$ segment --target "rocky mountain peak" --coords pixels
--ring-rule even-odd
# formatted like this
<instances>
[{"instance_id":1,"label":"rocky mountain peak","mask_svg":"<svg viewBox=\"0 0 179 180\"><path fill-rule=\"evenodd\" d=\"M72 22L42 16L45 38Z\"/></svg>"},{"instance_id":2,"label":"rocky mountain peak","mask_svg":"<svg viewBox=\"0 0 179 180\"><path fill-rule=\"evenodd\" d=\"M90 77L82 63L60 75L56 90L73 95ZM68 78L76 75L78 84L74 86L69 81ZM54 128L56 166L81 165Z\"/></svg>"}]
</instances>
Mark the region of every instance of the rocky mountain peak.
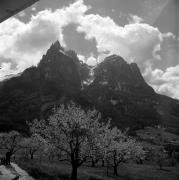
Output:
<instances>
[{"instance_id":1,"label":"rocky mountain peak","mask_svg":"<svg viewBox=\"0 0 179 180\"><path fill-rule=\"evenodd\" d=\"M63 91L68 91L66 92L73 91L78 91L81 87L80 75L78 71L78 68L77 59L75 59L71 56L67 54L69 53L63 48L59 42L59 41L54 42L47 51L47 52L42 58L37 68L38 68L41 74L42 78L46 81L51 82L55 82L57 90L58 89L63 89Z\"/></svg>"},{"instance_id":2,"label":"rocky mountain peak","mask_svg":"<svg viewBox=\"0 0 179 180\"><path fill-rule=\"evenodd\" d=\"M64 50L64 49L61 45L59 41L57 40L56 42L52 43L51 47L49 48L50 52L52 49L59 51L57 50Z\"/></svg>"},{"instance_id":3,"label":"rocky mountain peak","mask_svg":"<svg viewBox=\"0 0 179 180\"><path fill-rule=\"evenodd\" d=\"M104 63L108 63L112 64L115 63L119 65L120 63L120 65L124 64L128 64L126 62L121 56L113 54L114 55L111 55L105 58L103 62Z\"/></svg>"},{"instance_id":4,"label":"rocky mountain peak","mask_svg":"<svg viewBox=\"0 0 179 180\"><path fill-rule=\"evenodd\" d=\"M137 65L138 64L133 63L129 64L121 57L116 55L112 55L108 57L96 67L94 71L94 75L95 79L93 83L97 85L107 86L118 91L124 91L130 93L135 93L139 94L141 93L146 94L150 94L154 93L153 89L149 86L147 84L144 80Z\"/></svg>"}]
</instances>

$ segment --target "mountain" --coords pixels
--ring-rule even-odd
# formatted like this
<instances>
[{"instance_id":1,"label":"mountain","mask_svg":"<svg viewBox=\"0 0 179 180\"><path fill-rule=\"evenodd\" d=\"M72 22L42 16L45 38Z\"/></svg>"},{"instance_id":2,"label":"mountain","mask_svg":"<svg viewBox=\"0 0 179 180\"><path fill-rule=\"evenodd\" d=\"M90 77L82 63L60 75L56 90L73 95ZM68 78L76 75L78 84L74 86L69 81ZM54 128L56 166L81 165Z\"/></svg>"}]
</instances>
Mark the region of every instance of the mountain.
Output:
<instances>
[{"instance_id":1,"label":"mountain","mask_svg":"<svg viewBox=\"0 0 179 180\"><path fill-rule=\"evenodd\" d=\"M138 67L135 63L128 64L122 57L114 55L108 57L102 62L95 67L91 67L79 60L76 53L71 50L65 50L58 41L49 48L47 52L42 58L37 66L28 68L18 76L6 80L0 83L0 131L5 131L15 129L24 132L28 132L26 122L36 118L47 118L51 112L52 108L68 102L72 100L84 108L95 107L101 112L103 117L112 117L112 124L123 128L130 127L131 131L142 128L146 126L152 126L160 124L167 127L171 132L179 133L179 101L168 97L157 94L145 81L142 76Z\"/></svg>"},{"instance_id":2,"label":"mountain","mask_svg":"<svg viewBox=\"0 0 179 180\"><path fill-rule=\"evenodd\" d=\"M94 80L84 91L89 101L97 107L105 116L109 116L113 119L112 123L121 127L129 127L134 130L143 127L152 125L161 124L169 130L175 132L179 132L179 101L162 95L157 94L145 81L142 76L138 67L135 63L128 64L121 56L113 55L108 57L94 69Z\"/></svg>"},{"instance_id":3,"label":"mountain","mask_svg":"<svg viewBox=\"0 0 179 180\"><path fill-rule=\"evenodd\" d=\"M127 64L122 57L114 55L108 57L94 69L94 80L84 91L88 98L91 103L95 105L106 117L108 116L113 119L112 123L119 126L128 127L132 129L143 128L144 126L158 124L160 119L157 112L156 107L157 103L158 103L156 94L152 88L146 84L136 64Z\"/></svg>"}]
</instances>

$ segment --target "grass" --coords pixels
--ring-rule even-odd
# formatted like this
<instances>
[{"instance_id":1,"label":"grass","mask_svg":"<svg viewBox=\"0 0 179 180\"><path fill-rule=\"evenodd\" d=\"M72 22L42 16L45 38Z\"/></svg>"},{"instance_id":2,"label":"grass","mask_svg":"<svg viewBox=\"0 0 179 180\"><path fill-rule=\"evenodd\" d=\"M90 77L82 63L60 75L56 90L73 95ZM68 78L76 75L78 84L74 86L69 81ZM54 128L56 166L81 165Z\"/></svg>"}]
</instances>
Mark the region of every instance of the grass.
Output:
<instances>
[{"instance_id":1,"label":"grass","mask_svg":"<svg viewBox=\"0 0 179 180\"><path fill-rule=\"evenodd\" d=\"M30 175L36 179L41 180L69 180L70 178L71 168L69 164L60 162L61 163L55 162L46 162L38 163L35 161L29 161L28 163L26 162L21 162L17 164L27 171L29 174ZM81 180L105 180L105 178L103 178L97 175L94 176L94 175L86 171L87 167L81 167L83 168L79 168L79 174L78 172L79 178Z\"/></svg>"},{"instance_id":2,"label":"grass","mask_svg":"<svg viewBox=\"0 0 179 180\"><path fill-rule=\"evenodd\" d=\"M173 167L165 167L164 170L159 170L158 166L144 164L140 165L131 163L127 163L125 164L121 164L118 169L119 173L118 177L114 177L112 169L110 169L109 177L106 176L106 168L102 167L98 167L94 168L85 166L80 167L78 171L78 176L79 180L153 180L178 180L179 178L179 166ZM17 164L22 168L26 170L30 175L36 179L41 180L69 180L70 178L71 168L69 164L68 163L58 162L52 162L44 161L40 163L36 162L38 161L33 161L23 162L22 161Z\"/></svg>"},{"instance_id":3,"label":"grass","mask_svg":"<svg viewBox=\"0 0 179 180\"><path fill-rule=\"evenodd\" d=\"M40 163L39 163L35 161L30 161L26 162L22 162L18 163L19 166L28 172L30 176L34 177L35 179L42 180L56 180L58 179L63 180L67 180L69 179L69 175L68 171L65 166L60 166L53 164L55 163L50 163L50 164L46 162Z\"/></svg>"},{"instance_id":4,"label":"grass","mask_svg":"<svg viewBox=\"0 0 179 180\"><path fill-rule=\"evenodd\" d=\"M152 141L156 143L157 144L161 143L160 142L159 136L160 132L160 130L156 128L152 127L146 127L145 129L137 130L136 132L139 137L144 140L148 140L147 139ZM179 135L173 134L175 133L168 132L164 130L162 133L162 137L165 141L166 142L170 142L177 143L179 146Z\"/></svg>"}]
</instances>

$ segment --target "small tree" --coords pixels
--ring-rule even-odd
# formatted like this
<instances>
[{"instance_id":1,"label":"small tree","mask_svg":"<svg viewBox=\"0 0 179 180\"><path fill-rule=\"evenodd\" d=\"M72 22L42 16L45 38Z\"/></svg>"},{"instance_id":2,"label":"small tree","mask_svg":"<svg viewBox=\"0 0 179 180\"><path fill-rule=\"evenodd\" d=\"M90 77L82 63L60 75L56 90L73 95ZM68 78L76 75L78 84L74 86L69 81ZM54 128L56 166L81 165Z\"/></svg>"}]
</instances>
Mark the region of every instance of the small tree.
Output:
<instances>
[{"instance_id":1,"label":"small tree","mask_svg":"<svg viewBox=\"0 0 179 180\"><path fill-rule=\"evenodd\" d=\"M9 155L9 162L10 160L12 155L16 153L17 151L21 149L21 143L22 137L20 133L16 131L11 131L8 133L1 133L0 136L0 144L1 148L7 151Z\"/></svg>"},{"instance_id":2,"label":"small tree","mask_svg":"<svg viewBox=\"0 0 179 180\"><path fill-rule=\"evenodd\" d=\"M101 138L100 141L101 151L103 155L105 160L106 160L108 165L111 163L114 171L114 173L117 177L118 173L117 168L121 162L124 162L129 159L135 159L135 160L139 158L143 159L144 157L144 152L142 146L137 142L133 139L127 136L118 129L115 127L111 129L110 128L106 126L105 132Z\"/></svg>"},{"instance_id":3,"label":"small tree","mask_svg":"<svg viewBox=\"0 0 179 180\"><path fill-rule=\"evenodd\" d=\"M111 154L112 154L113 161L114 173L117 177L118 173L117 171L118 165L122 162L124 162L130 159L134 159L135 160L141 158L139 159L143 159L144 157L144 152L142 146L137 142L133 139L129 137L127 137L125 138L117 139L117 140L114 145L114 146L110 147L112 148Z\"/></svg>"},{"instance_id":4,"label":"small tree","mask_svg":"<svg viewBox=\"0 0 179 180\"><path fill-rule=\"evenodd\" d=\"M157 162L157 163L161 171L163 169L164 163L167 157L167 155L163 147L161 147L158 151L157 149L155 154Z\"/></svg>"},{"instance_id":5,"label":"small tree","mask_svg":"<svg viewBox=\"0 0 179 180\"><path fill-rule=\"evenodd\" d=\"M45 154L47 155L49 160L54 160L55 156L57 156L57 155L59 151L60 150L56 150L56 149L52 144L48 144L48 145L44 151Z\"/></svg>"},{"instance_id":6,"label":"small tree","mask_svg":"<svg viewBox=\"0 0 179 180\"><path fill-rule=\"evenodd\" d=\"M23 138L22 142L21 143L22 149L23 147L26 151L29 156L30 154L30 159L33 159L34 158L34 154L38 151L43 149L43 144L44 144L40 137L38 135L34 134L32 136L27 138Z\"/></svg>"},{"instance_id":7,"label":"small tree","mask_svg":"<svg viewBox=\"0 0 179 180\"><path fill-rule=\"evenodd\" d=\"M90 145L95 143L94 140L100 133L102 128L103 128L99 121L101 117L99 113L95 110L89 110L86 112L79 107L72 103L66 106L62 105L54 111L53 115L49 117L47 121L43 120L37 121L39 120L35 120L30 125L31 132L36 133L45 139L45 141L51 144L61 152L63 152L67 154L72 167L71 180L77 180L77 173L78 167L82 165L83 163L89 155L90 149Z\"/></svg>"},{"instance_id":8,"label":"small tree","mask_svg":"<svg viewBox=\"0 0 179 180\"><path fill-rule=\"evenodd\" d=\"M109 165L110 161L108 160L113 161L111 162L113 167L114 173L117 176L118 175L117 168L119 164L122 160L123 157L118 153L121 151L121 147L119 146L123 143L119 144L119 142L125 137L120 130L115 127L116 128L110 129L105 129L108 131L105 133L106 137L104 140L107 141L104 143L106 143L105 147L106 151L105 153L106 153L105 157L108 162L106 163Z\"/></svg>"}]
</instances>

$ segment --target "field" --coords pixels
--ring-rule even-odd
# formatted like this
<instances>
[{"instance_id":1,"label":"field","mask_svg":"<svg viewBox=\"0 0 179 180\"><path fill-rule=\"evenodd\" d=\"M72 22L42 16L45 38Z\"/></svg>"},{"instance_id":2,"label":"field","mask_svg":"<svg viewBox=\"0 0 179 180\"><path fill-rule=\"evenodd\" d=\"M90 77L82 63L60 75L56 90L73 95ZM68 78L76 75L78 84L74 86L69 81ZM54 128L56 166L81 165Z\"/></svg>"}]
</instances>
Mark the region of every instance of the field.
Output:
<instances>
[{"instance_id":1,"label":"field","mask_svg":"<svg viewBox=\"0 0 179 180\"><path fill-rule=\"evenodd\" d=\"M168 156L166 152L164 157L162 154L162 169L159 169L159 161L161 153L157 154L155 153L159 152L162 146L160 143L161 134L157 129L148 127L143 130L140 130L136 133L141 143L144 148L146 153L146 157L141 164L136 164L136 161L134 159L130 159L125 163L121 163L118 167L118 176L114 176L114 171L112 167L108 168L108 174L107 171L107 167L102 167L101 159L98 163L96 163L95 167L91 167L92 164L91 159L87 159L78 169L78 179L81 180L179 180L179 162L177 165L177 155L174 159ZM35 179L40 180L66 180L70 179L71 171L71 164L61 160L65 157L51 154L45 154L42 149L37 151L31 160L29 154L26 154L26 149L22 149L13 155L12 160L14 162L27 172ZM179 136L163 131L162 136L163 142L167 143L170 142L175 143L179 141ZM0 150L0 157L3 157L6 151ZM110 162L112 164L112 158Z\"/></svg>"},{"instance_id":2,"label":"field","mask_svg":"<svg viewBox=\"0 0 179 180\"><path fill-rule=\"evenodd\" d=\"M121 165L120 163L118 170L119 174L117 178L113 174L113 170L109 168L109 176L107 176L106 171L106 167L102 167L98 165L97 167L90 167L87 165L85 165L79 168L78 175L79 180L178 180L179 178L179 164L174 167L170 167L164 166L163 170L159 170L159 167L155 165L147 164L142 164L126 163L122 163ZM30 160L25 162L21 161L17 164L22 168L26 170L30 175L36 179L43 180L66 180L70 179L70 175L71 171L70 165L67 163L55 161L56 162L45 161L37 162L37 160Z\"/></svg>"}]
</instances>

